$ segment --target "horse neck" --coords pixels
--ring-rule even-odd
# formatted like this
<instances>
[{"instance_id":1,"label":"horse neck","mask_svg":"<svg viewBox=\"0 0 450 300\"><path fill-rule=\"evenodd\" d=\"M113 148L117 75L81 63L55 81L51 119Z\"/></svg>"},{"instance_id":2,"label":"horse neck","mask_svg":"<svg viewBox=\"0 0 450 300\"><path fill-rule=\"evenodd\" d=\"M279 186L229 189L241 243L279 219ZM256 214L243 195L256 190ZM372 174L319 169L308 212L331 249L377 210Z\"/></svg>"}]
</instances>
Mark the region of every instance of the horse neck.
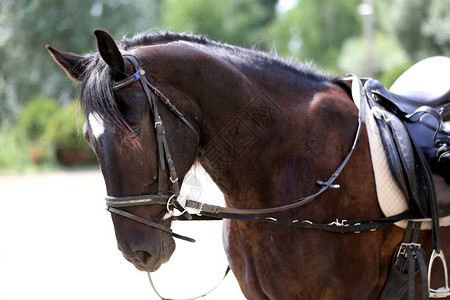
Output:
<instances>
[{"instance_id":1,"label":"horse neck","mask_svg":"<svg viewBox=\"0 0 450 300\"><path fill-rule=\"evenodd\" d=\"M320 89L326 89L328 93L321 93L315 84L306 82L292 75L283 77L269 70L263 72L244 70L234 70L235 77L228 82L222 80L213 90L211 97L201 99L203 110L202 138L198 158L200 162L224 193L228 205L235 207L258 208L285 204L315 191L317 179L324 179L334 171L329 168L327 163L322 163L316 154L326 148L332 157L328 162L333 162L334 157L343 157L341 144L333 150L329 145L337 145L342 141L351 145L353 129L349 130L356 122L356 117L351 124L341 120L344 136L330 136L330 129L340 126L331 122L338 120L337 115L344 117L329 107L333 93L338 102L345 102L349 106L353 105L343 90L328 83L323 85ZM281 193L292 193L291 197L284 197ZM337 161L331 166L338 166L341 161ZM286 203L277 203L281 197ZM342 110L350 110L347 106Z\"/></svg>"},{"instance_id":2,"label":"horse neck","mask_svg":"<svg viewBox=\"0 0 450 300\"><path fill-rule=\"evenodd\" d=\"M201 135L197 158L225 195L228 205L236 207L258 208L283 203L269 203L274 199L284 199L288 202L295 198L315 191L315 180L324 179L332 173L350 146L356 127L356 109L345 92L329 82L311 79L307 76L284 70L280 67L233 63L184 45L171 45L155 55L149 65L149 69L153 69L163 91L174 91L172 99L184 99L179 107L197 120ZM279 192L292 194L288 197L275 194ZM353 119L346 116L348 112L353 113ZM318 152L328 154L318 156ZM247 199L253 199L250 204Z\"/></svg>"}]
</instances>

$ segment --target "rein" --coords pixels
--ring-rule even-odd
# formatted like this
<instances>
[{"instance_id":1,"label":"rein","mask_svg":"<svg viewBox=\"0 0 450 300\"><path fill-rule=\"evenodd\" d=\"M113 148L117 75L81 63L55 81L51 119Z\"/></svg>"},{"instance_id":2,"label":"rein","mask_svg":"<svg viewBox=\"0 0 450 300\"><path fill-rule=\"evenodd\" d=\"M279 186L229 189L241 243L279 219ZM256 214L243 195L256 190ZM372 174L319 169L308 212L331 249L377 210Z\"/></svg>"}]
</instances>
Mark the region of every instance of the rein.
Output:
<instances>
[{"instance_id":1,"label":"rein","mask_svg":"<svg viewBox=\"0 0 450 300\"><path fill-rule=\"evenodd\" d=\"M242 209L218 206L187 199L184 195L180 195L178 179L174 164L167 143L163 122L158 112L157 98L161 100L171 111L191 129L199 140L200 135L198 131L161 91L149 83L145 76L145 72L139 65L136 58L130 55L125 55L136 71L124 79L115 83L113 87L116 91L139 81L149 102L153 115L157 140L158 162L159 169L158 178L158 190L157 194L120 197L109 196L105 197L108 211L118 214L144 224L161 230L181 239L192 242L196 240L174 233L169 227L145 219L122 210L119 208L144 205L157 205L166 206L168 215L163 219L170 218L174 220L212 220L225 219L252 220L274 223L303 228L345 233L349 232L358 233L364 231L373 231L377 229L394 223L398 221L414 217L408 212L403 213L386 218L365 220L337 220L327 224L317 224L307 220L301 220L285 221L270 217L264 218L254 217L250 215L274 213L293 209L307 204L330 188L339 188L340 186L334 183L352 156L363 129L365 110L365 92L361 81L355 75L350 75L343 80L352 80L351 92L353 100L359 109L358 126L352 146L344 160L326 181L316 181L322 187L314 194L301 198L290 204L276 207L261 209ZM162 194L162 180L167 161L170 174L169 178L174 188L174 194ZM174 217L172 208L177 209L181 214ZM193 218L190 213L194 214Z\"/></svg>"},{"instance_id":2,"label":"rein","mask_svg":"<svg viewBox=\"0 0 450 300\"><path fill-rule=\"evenodd\" d=\"M146 219L122 210L120 208L145 205L158 205L166 207L167 212L163 220L169 218L173 220L212 220L229 219L261 221L302 228L344 233L357 233L365 231L373 231L401 220L414 218L411 212L407 211L390 217L366 220L338 220L325 224L319 224L306 220L285 221L270 217L263 218L251 215L280 212L296 208L307 204L330 188L334 189L341 187L334 183L351 158L364 127L365 105L365 91L360 79L351 74L343 80L352 80L351 90L352 98L359 110L358 121L358 127L350 150L342 162L326 181L317 180L317 184L321 186L317 193L301 198L290 204L276 207L261 209L241 209L218 206L187 199L185 195L180 195L179 181L166 138L163 122L158 112L157 99L163 102L196 136L198 142L200 138L199 132L165 95L155 87L149 83L145 75L145 71L140 67L135 57L130 55L124 55L133 66L135 72L124 79L114 84L113 88L117 91L139 81L149 102L154 121L156 136L158 159L158 190L156 194L120 197L110 196L105 197L107 210L112 213L117 214L162 231L189 242L195 242L194 239L174 233L170 227ZM170 173L169 179L173 186L174 193L163 194L162 189L163 172L166 167L166 162ZM150 273L147 272L150 283L156 293L161 299L166 300L157 291L153 283ZM188 300L198 299L205 296L215 289L218 285L208 292ZM180 214L176 216L173 215L173 209L179 210ZM221 281L222 282L229 271L229 266Z\"/></svg>"}]
</instances>

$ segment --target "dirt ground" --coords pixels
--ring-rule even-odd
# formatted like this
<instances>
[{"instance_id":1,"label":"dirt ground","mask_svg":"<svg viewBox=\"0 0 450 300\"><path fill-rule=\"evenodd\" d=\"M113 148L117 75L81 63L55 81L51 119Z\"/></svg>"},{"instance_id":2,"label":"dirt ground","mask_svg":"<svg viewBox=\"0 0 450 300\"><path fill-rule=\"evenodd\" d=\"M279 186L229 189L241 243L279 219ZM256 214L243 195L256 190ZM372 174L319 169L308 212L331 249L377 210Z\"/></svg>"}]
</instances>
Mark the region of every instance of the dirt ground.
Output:
<instances>
[{"instance_id":1,"label":"dirt ground","mask_svg":"<svg viewBox=\"0 0 450 300\"><path fill-rule=\"evenodd\" d=\"M0 224L0 300L59 299L158 299L149 285L146 274L137 270L125 260L117 249L112 223L109 215L106 211L103 199L105 192L103 178L98 170L74 171L0 176L1 213ZM221 238L221 222L179 222L172 227L177 232L197 239L197 243L193 244L177 240L177 248L171 260L153 275L155 283L163 297L172 298L186 298L201 294L219 282L227 265ZM244 299L240 291L234 276L230 274L219 288L203 299ZM220 199L220 195L202 193L209 200ZM200 261L208 261L207 267ZM177 282L176 289L170 283Z\"/></svg>"}]
</instances>

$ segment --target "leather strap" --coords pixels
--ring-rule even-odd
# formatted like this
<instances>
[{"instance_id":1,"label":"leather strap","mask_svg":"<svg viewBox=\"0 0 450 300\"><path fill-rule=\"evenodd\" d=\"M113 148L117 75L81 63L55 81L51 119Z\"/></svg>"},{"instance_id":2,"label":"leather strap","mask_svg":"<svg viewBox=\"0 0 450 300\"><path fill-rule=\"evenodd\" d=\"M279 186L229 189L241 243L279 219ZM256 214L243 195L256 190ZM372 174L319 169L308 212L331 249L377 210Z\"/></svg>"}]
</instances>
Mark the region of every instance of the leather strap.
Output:
<instances>
[{"instance_id":1,"label":"leather strap","mask_svg":"<svg viewBox=\"0 0 450 300\"><path fill-rule=\"evenodd\" d=\"M105 198L107 207L127 207L131 206L150 205L165 205L170 197L169 195L142 195L140 196L118 197L106 196Z\"/></svg>"},{"instance_id":2,"label":"leather strap","mask_svg":"<svg viewBox=\"0 0 450 300\"><path fill-rule=\"evenodd\" d=\"M136 82L142 80L144 91L146 90L146 86L151 89L156 96L176 115L192 130L197 137L197 140L199 140L200 136L198 129L190 122L189 122L185 116L176 106L171 103L170 99L166 96L161 91L151 84L148 81L145 75L145 70L139 67L137 60L133 55L128 54L125 55L133 66L136 72L122 80L117 82L113 85L113 89L118 90ZM150 99L151 93L145 92L148 99Z\"/></svg>"},{"instance_id":3,"label":"leather strap","mask_svg":"<svg viewBox=\"0 0 450 300\"><path fill-rule=\"evenodd\" d=\"M143 76L145 75L145 71L144 70L140 68L140 69L136 71L136 72L122 80L117 82L113 85L113 89L116 90L118 90L127 86L139 80L141 76Z\"/></svg>"},{"instance_id":4,"label":"leather strap","mask_svg":"<svg viewBox=\"0 0 450 300\"><path fill-rule=\"evenodd\" d=\"M282 220L271 217L263 218L250 216L242 214L224 213L205 213L200 220L223 219L245 220L258 221L299 228L307 229L320 230L338 233L357 233L377 230L390 225L401 220L414 218L414 213L410 211L407 211L394 216L376 219L339 220L334 221L330 223L314 223L308 220ZM176 220L182 220L179 216ZM211 219L206 219L207 217L211 217Z\"/></svg>"},{"instance_id":5,"label":"leather strap","mask_svg":"<svg viewBox=\"0 0 450 300\"><path fill-rule=\"evenodd\" d=\"M428 294L428 272L424 257L424 253L419 242L418 244L421 225L421 222L417 222L409 221L401 244L395 249L387 281L378 299L379 300L393 300L400 299L406 290L408 290L408 300L415 300L415 278L417 271L421 271L422 287L422 299L429 299Z\"/></svg>"},{"instance_id":6,"label":"leather strap","mask_svg":"<svg viewBox=\"0 0 450 300\"><path fill-rule=\"evenodd\" d=\"M191 200L186 200L186 207L198 210L198 214L202 214L206 213L211 214L219 214L223 213L230 214L241 214L245 215L256 214L261 214L278 212L288 210L302 206L310 202L324 192L329 188L339 188L339 185L333 184L347 164L353 153L363 129L365 114L365 95L364 88L359 78L351 74L346 77L346 80L352 80L352 97L359 109L358 122L358 126L352 146L349 152L333 174L325 181L318 180L317 183L322 186L317 193L296 200L294 203L277 207L262 209L242 209L223 207L207 204Z\"/></svg>"},{"instance_id":7,"label":"leather strap","mask_svg":"<svg viewBox=\"0 0 450 300\"><path fill-rule=\"evenodd\" d=\"M107 210L112 213L114 213L133 220L146 225L160 230L170 234L174 237L190 242L195 242L195 239L190 238L179 234L174 233L169 227L163 225L143 218L128 212L112 207L108 207Z\"/></svg>"}]
</instances>

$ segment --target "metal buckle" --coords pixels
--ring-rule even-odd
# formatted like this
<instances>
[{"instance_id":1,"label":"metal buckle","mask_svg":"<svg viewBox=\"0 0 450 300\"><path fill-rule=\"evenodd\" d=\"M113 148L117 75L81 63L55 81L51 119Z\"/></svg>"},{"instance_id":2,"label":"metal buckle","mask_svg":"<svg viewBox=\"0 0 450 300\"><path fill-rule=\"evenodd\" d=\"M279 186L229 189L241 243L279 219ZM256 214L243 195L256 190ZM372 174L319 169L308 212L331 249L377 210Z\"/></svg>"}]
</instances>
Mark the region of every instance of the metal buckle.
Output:
<instances>
[{"instance_id":1,"label":"metal buckle","mask_svg":"<svg viewBox=\"0 0 450 300\"><path fill-rule=\"evenodd\" d=\"M411 249L415 260L417 259L417 256L415 252L414 253L414 248L420 249L422 244L418 243L406 243L402 242L399 247L398 250L396 257L395 265L398 270L403 273L405 272L407 264L407 257L408 257L406 249L407 248Z\"/></svg>"},{"instance_id":2,"label":"metal buckle","mask_svg":"<svg viewBox=\"0 0 450 300\"><path fill-rule=\"evenodd\" d=\"M337 227L345 226L349 226L349 224L345 223L348 221L346 220L345 219L340 222L339 219L336 219L336 221L334 221L328 224L328 225L333 226L339 226Z\"/></svg>"},{"instance_id":3,"label":"metal buckle","mask_svg":"<svg viewBox=\"0 0 450 300\"><path fill-rule=\"evenodd\" d=\"M168 217L166 213L166 215L163 219L171 218L170 217L175 214L174 213L173 209L170 209L171 202L172 200L175 196L175 194L173 194L168 200L166 203L166 209L168 213L169 216Z\"/></svg>"},{"instance_id":4,"label":"metal buckle","mask_svg":"<svg viewBox=\"0 0 450 300\"><path fill-rule=\"evenodd\" d=\"M180 212L176 214L175 215L174 209L170 209L171 203L173 199L177 200L177 199L179 196L176 198L174 197L177 195L173 194L168 200L166 204L166 208L168 213L166 215L163 219L164 220L169 218L173 216L175 216L175 217L183 215L187 210L184 206L182 206L184 210L183 211L179 211L178 209L176 210ZM174 208L176 208L175 205Z\"/></svg>"},{"instance_id":5,"label":"metal buckle","mask_svg":"<svg viewBox=\"0 0 450 300\"><path fill-rule=\"evenodd\" d=\"M142 69L139 70L133 74L131 75L134 76L136 81L140 80L141 76L145 75L145 71Z\"/></svg>"},{"instance_id":6,"label":"metal buckle","mask_svg":"<svg viewBox=\"0 0 450 300\"><path fill-rule=\"evenodd\" d=\"M331 184L328 182L324 182L320 180L319 179L316 183L322 186L325 186L333 189L337 189L341 187L340 186L339 184Z\"/></svg>"},{"instance_id":7,"label":"metal buckle","mask_svg":"<svg viewBox=\"0 0 450 300\"><path fill-rule=\"evenodd\" d=\"M432 298L443 298L449 296L450 296L450 289L448 283L448 273L446 261L444 254L442 250L438 252L434 249L431 256L428 271L428 281L429 297ZM432 268L434 261L436 258L440 258L441 261L444 269L445 283L445 287L441 287L437 289L432 289L430 283L431 285L431 274Z\"/></svg>"},{"instance_id":8,"label":"metal buckle","mask_svg":"<svg viewBox=\"0 0 450 300\"><path fill-rule=\"evenodd\" d=\"M415 247L419 249L421 248L421 244L419 243L401 243L401 244L398 254L397 252L397 257L401 256L399 255L407 256L406 253L406 247L413 249Z\"/></svg>"}]
</instances>

